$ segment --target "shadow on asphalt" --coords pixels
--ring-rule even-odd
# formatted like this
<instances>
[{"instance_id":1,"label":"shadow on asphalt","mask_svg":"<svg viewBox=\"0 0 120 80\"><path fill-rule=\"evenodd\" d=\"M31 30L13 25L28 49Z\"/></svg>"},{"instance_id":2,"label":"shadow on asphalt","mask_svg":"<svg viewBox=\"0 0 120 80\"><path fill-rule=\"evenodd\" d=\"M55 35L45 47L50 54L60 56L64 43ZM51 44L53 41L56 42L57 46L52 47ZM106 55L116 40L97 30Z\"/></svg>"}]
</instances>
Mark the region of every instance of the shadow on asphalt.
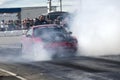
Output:
<instances>
[{"instance_id":1,"label":"shadow on asphalt","mask_svg":"<svg viewBox=\"0 0 120 80\"><path fill-rule=\"evenodd\" d=\"M13 76L0 76L0 80L21 80Z\"/></svg>"}]
</instances>

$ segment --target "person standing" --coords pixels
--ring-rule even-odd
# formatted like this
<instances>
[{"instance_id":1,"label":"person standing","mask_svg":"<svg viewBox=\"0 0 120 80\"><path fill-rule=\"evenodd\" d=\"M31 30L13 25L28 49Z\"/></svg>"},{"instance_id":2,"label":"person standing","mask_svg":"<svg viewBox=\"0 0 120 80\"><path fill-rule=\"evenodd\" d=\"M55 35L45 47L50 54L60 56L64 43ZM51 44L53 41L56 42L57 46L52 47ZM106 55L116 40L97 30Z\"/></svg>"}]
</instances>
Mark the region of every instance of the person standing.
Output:
<instances>
[{"instance_id":1,"label":"person standing","mask_svg":"<svg viewBox=\"0 0 120 80\"><path fill-rule=\"evenodd\" d=\"M1 26L0 25L1 31L5 31L5 23L3 19L0 24Z\"/></svg>"},{"instance_id":2,"label":"person standing","mask_svg":"<svg viewBox=\"0 0 120 80\"><path fill-rule=\"evenodd\" d=\"M46 17L42 15L40 16L39 17L39 22L40 20L39 25L49 24L48 23L45 18Z\"/></svg>"}]
</instances>

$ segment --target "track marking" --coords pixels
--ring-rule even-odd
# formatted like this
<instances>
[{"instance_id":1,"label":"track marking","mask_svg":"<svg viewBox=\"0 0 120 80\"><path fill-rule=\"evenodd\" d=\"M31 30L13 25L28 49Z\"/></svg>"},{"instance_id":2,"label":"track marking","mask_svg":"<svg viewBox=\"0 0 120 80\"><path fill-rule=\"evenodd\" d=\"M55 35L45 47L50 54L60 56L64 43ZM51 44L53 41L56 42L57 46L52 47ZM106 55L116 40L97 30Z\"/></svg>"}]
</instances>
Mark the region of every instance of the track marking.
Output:
<instances>
[{"instance_id":1,"label":"track marking","mask_svg":"<svg viewBox=\"0 0 120 80\"><path fill-rule=\"evenodd\" d=\"M20 76L19 76L16 74L6 70L0 68L0 71L7 73L19 79L24 80L28 80L24 78Z\"/></svg>"}]
</instances>

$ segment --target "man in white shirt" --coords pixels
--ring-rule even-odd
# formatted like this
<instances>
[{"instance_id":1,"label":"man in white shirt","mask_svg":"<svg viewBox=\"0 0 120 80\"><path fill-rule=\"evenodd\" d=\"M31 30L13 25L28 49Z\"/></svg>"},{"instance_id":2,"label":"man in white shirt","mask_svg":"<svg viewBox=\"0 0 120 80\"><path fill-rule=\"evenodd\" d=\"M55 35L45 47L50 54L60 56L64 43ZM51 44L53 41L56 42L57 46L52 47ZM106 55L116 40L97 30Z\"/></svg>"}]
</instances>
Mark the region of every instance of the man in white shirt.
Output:
<instances>
[{"instance_id":1,"label":"man in white shirt","mask_svg":"<svg viewBox=\"0 0 120 80\"><path fill-rule=\"evenodd\" d=\"M5 24L3 19L0 24L1 31L4 31L5 27Z\"/></svg>"}]
</instances>

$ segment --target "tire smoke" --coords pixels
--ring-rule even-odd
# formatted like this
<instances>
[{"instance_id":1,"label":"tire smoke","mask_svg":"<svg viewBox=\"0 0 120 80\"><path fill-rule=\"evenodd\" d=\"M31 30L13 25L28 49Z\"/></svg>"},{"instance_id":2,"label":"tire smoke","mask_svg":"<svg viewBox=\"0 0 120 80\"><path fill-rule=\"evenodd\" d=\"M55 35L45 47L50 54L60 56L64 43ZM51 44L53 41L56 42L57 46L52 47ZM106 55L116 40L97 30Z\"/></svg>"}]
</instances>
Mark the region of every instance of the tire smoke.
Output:
<instances>
[{"instance_id":1,"label":"tire smoke","mask_svg":"<svg viewBox=\"0 0 120 80\"><path fill-rule=\"evenodd\" d=\"M37 43L39 44L35 44L30 50L26 50L23 52L22 53L22 58L27 60L30 61L47 61L52 59L52 56L53 54L47 51L43 48L43 44L39 43L41 44Z\"/></svg>"},{"instance_id":2,"label":"tire smoke","mask_svg":"<svg viewBox=\"0 0 120 80\"><path fill-rule=\"evenodd\" d=\"M71 30L72 30L75 35L76 33L76 35L78 39L80 50L80 55L93 56L110 55L120 54L120 1L118 0L84 0L79 0L77 6L74 7L76 8L74 14L75 15L72 26L71 25Z\"/></svg>"}]
</instances>

